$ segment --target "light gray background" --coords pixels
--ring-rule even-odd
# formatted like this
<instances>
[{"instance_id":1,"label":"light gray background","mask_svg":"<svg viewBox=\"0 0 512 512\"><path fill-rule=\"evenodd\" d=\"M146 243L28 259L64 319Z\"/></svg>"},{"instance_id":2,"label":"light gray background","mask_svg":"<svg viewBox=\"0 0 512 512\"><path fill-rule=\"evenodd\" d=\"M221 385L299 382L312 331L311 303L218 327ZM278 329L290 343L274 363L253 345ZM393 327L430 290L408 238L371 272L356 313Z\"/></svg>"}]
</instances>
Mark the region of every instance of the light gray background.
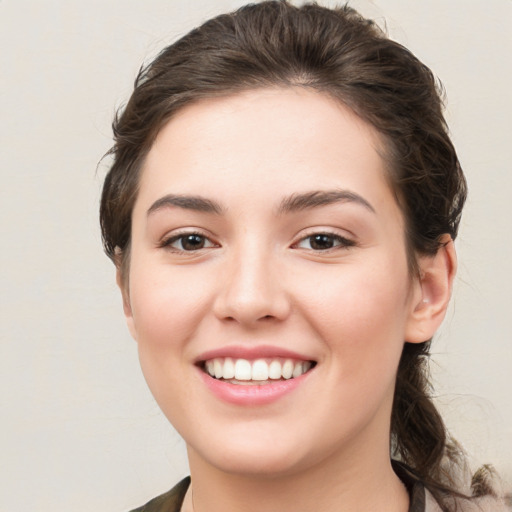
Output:
<instances>
[{"instance_id":1,"label":"light gray background","mask_svg":"<svg viewBox=\"0 0 512 512\"><path fill-rule=\"evenodd\" d=\"M171 486L188 471L182 443L163 418L145 386L138 366L136 347L125 328L120 298L114 284L114 268L101 252L96 210L105 164L96 172L96 163L111 144L110 123L116 105L127 99L139 64L167 44L213 14L242 5L242 1L215 0L79 1L0 0L1 146L1 286L0 353L1 363L0 510L8 512L45 511L125 511ZM390 35L409 47L442 78L448 93L447 117L470 185L470 196L457 245L461 264L453 306L435 345L433 373L447 423L472 455L472 463L493 461L510 483L512 479L512 299L512 208L511 55L512 0L377 0L348 2L381 22L385 17Z\"/></svg>"}]
</instances>

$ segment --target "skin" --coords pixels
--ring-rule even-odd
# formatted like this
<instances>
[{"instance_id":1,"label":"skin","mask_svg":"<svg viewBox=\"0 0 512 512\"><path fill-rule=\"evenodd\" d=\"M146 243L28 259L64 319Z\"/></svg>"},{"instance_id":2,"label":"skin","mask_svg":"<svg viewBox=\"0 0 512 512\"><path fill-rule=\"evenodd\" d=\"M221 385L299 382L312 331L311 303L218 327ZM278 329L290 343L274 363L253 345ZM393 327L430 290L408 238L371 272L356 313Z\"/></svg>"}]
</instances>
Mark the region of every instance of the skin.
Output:
<instances>
[{"instance_id":1,"label":"skin","mask_svg":"<svg viewBox=\"0 0 512 512\"><path fill-rule=\"evenodd\" d=\"M147 157L132 218L132 241L128 282L118 273L128 325L138 344L141 365L149 387L166 416L185 439L189 455L195 512L224 510L305 511L407 510L408 495L391 468L389 458L390 417L396 372L404 341L421 342L431 337L441 322L448 302L456 263L450 238L435 257L419 258L420 276L408 274L403 217L386 177L382 142L375 131L347 108L324 95L300 88L254 90L228 97L204 100L182 109L161 131ZM228 404L208 391L195 363L205 351L238 346L270 345L299 352L317 363L300 387L275 402L258 406ZM350 192L348 198L315 206L290 209L290 197L319 191ZM178 206L163 199L169 195L201 197L215 203L214 211L189 201ZM199 233L202 249L184 250L182 235ZM311 236L321 233L334 247L320 251ZM193 509L190 492L183 510Z\"/></svg>"}]
</instances>

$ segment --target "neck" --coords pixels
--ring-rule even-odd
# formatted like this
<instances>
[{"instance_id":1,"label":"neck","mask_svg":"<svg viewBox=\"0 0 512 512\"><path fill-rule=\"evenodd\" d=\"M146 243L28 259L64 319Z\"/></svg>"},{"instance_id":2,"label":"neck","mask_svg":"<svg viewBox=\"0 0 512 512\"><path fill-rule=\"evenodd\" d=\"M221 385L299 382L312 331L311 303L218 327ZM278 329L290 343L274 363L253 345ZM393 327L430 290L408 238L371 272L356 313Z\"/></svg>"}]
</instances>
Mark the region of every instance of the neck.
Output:
<instances>
[{"instance_id":1,"label":"neck","mask_svg":"<svg viewBox=\"0 0 512 512\"><path fill-rule=\"evenodd\" d=\"M378 455L374 449L362 453L331 457L306 470L280 475L249 475L228 473L207 464L189 447L189 456L192 480L192 484L183 507L183 512L309 512L315 510L326 512L350 512L362 510L379 510L379 512L407 512L409 499L405 488L392 469L387 449Z\"/></svg>"}]
</instances>

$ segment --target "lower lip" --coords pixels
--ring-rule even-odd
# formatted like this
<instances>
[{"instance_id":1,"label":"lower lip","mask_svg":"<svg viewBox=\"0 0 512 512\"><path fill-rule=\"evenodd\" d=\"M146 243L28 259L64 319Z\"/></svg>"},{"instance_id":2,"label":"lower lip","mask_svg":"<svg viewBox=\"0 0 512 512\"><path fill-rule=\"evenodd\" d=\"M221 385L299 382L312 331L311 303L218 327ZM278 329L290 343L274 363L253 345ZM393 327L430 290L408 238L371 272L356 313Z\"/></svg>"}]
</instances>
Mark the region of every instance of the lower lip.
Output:
<instances>
[{"instance_id":1,"label":"lower lip","mask_svg":"<svg viewBox=\"0 0 512 512\"><path fill-rule=\"evenodd\" d=\"M281 380L265 384L238 385L214 378L210 376L200 369L200 374L203 381L212 393L223 401L237 405L254 406L270 404L293 392L307 379L312 370L298 377L287 380Z\"/></svg>"}]
</instances>

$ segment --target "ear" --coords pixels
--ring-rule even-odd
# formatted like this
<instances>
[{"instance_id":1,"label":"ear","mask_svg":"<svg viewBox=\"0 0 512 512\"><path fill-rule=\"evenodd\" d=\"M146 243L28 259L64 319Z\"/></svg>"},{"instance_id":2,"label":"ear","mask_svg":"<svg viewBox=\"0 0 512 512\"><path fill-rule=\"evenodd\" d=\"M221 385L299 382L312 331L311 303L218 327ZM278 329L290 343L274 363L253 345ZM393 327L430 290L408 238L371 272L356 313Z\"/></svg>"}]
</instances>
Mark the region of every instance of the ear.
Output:
<instances>
[{"instance_id":1,"label":"ear","mask_svg":"<svg viewBox=\"0 0 512 512\"><path fill-rule=\"evenodd\" d=\"M122 297L123 309L129 331L133 338L137 340L136 332L132 310L130 300L128 281L123 277L122 266L121 250L116 247L115 257L116 275L116 282L121 292Z\"/></svg>"},{"instance_id":2,"label":"ear","mask_svg":"<svg viewBox=\"0 0 512 512\"><path fill-rule=\"evenodd\" d=\"M457 264L456 255L453 241L450 235L446 234L441 238L441 245L435 256L421 256L418 261L419 275L416 280L412 294L411 310L405 332L405 341L412 343L419 343L430 340L440 326L445 316L451 295Z\"/></svg>"}]
</instances>

